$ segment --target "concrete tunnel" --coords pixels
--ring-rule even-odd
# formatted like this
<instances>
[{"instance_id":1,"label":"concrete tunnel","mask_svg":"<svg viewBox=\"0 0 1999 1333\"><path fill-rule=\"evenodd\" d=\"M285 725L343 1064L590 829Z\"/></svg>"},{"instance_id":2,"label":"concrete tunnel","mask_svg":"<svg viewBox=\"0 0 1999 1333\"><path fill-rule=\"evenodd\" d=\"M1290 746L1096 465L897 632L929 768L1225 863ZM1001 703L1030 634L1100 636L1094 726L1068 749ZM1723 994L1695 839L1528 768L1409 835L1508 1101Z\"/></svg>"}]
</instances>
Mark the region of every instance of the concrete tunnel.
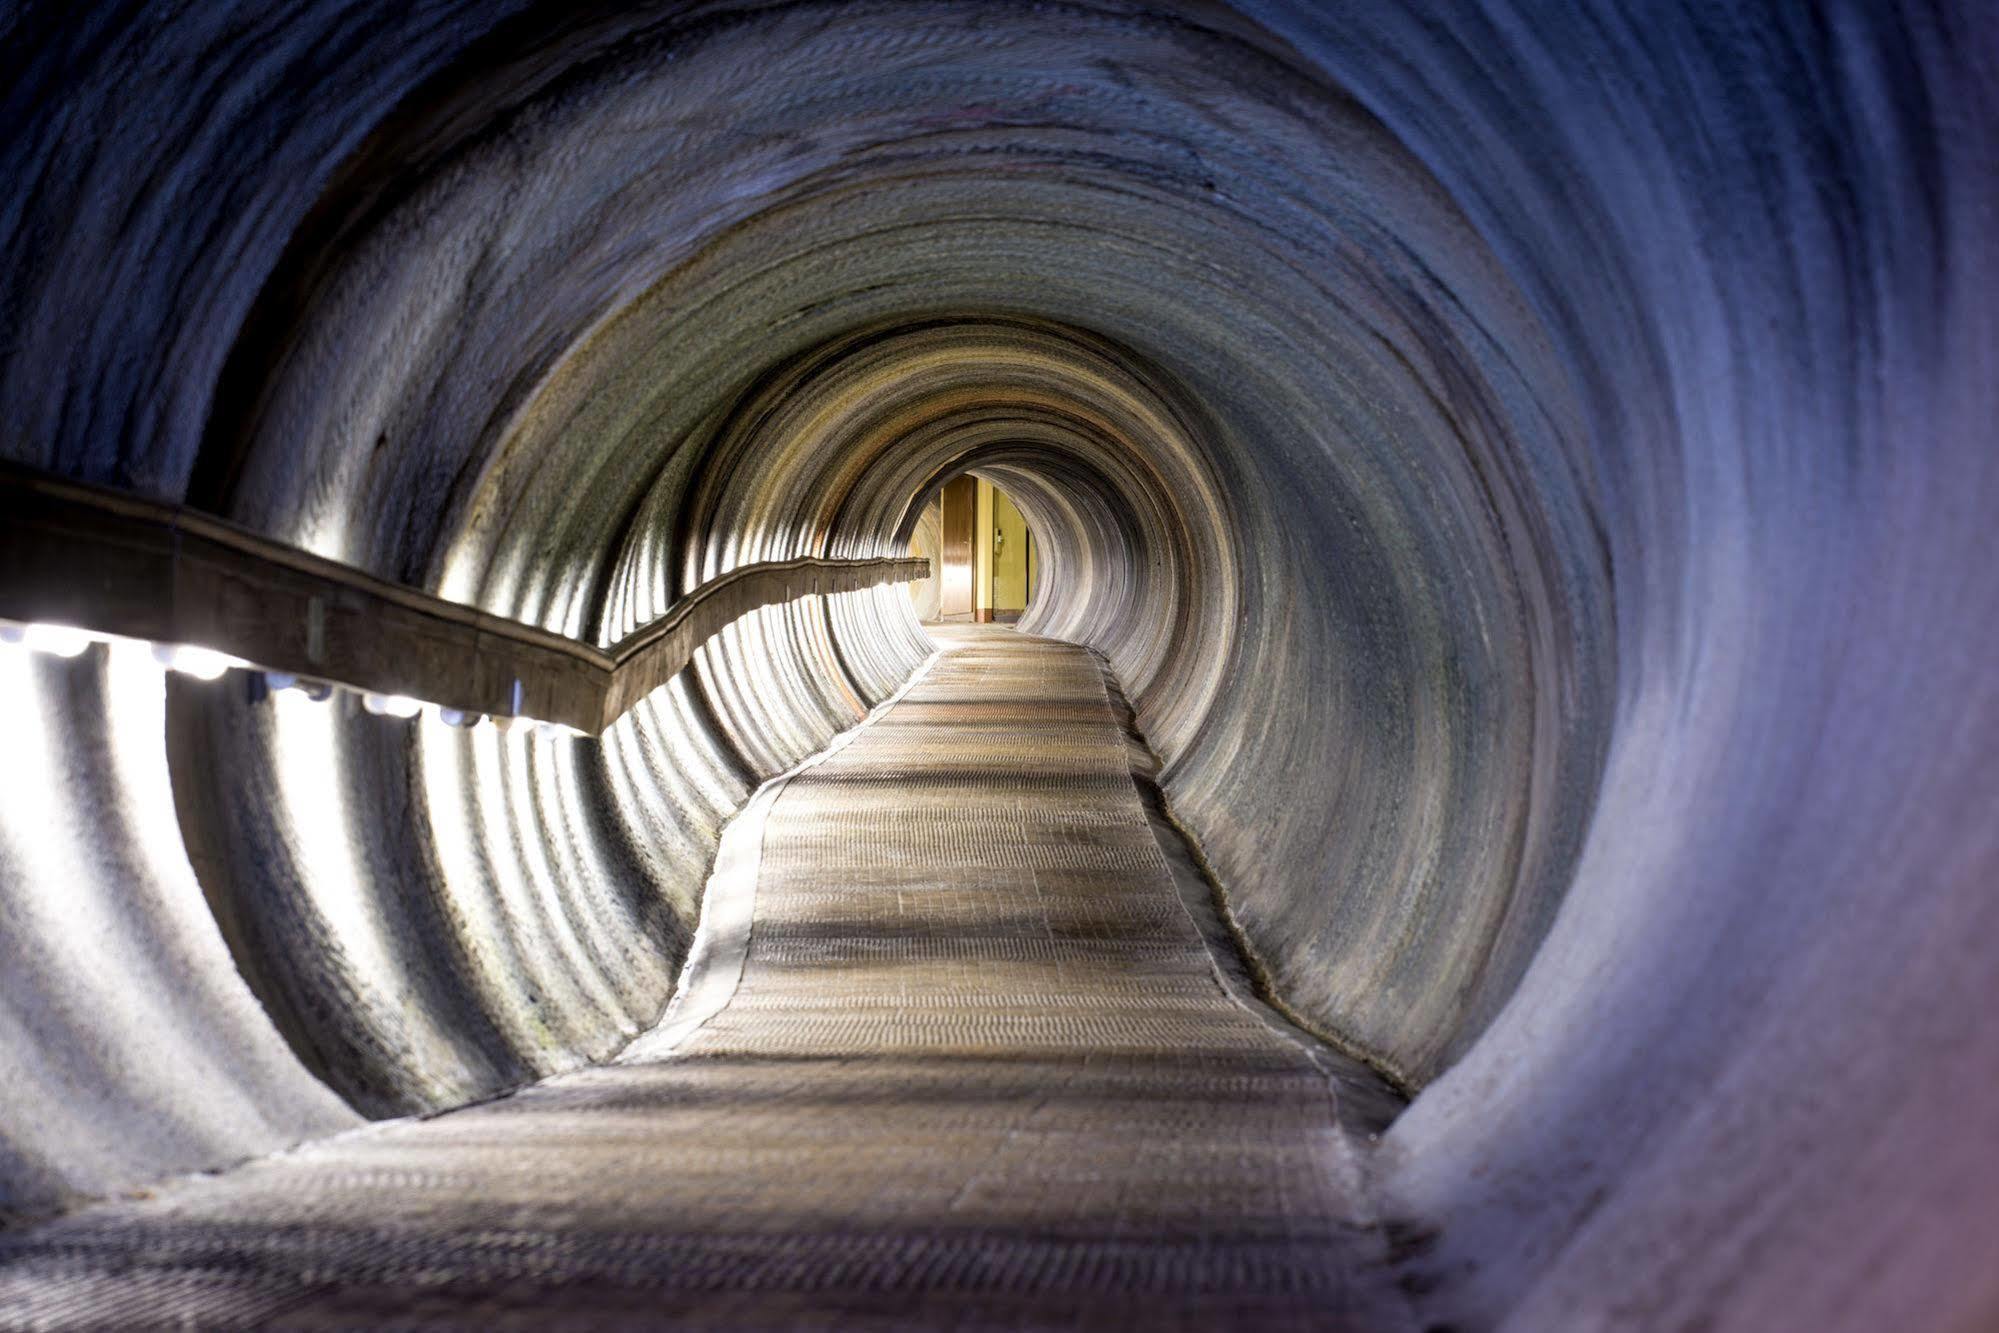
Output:
<instances>
[{"instance_id":1,"label":"concrete tunnel","mask_svg":"<svg viewBox=\"0 0 1999 1333\"><path fill-rule=\"evenodd\" d=\"M69 657L0 643L0 1217L0 1326L282 1322L293 1305L223 1302L229 1285L304 1281L222 1247L145 1288L145 1249L61 1239L109 1210L166 1228L178 1195L275 1162L604 1066L661 1019L695 945L722 831L757 791L896 698L935 650L902 582L882 580L941 485L967 471L1005 488L1033 528L1044 576L1019 627L983 633L1086 645L1128 704L1142 782L1212 889L1219 944L1270 1010L1376 1082L1382 1114L1341 1131L1354 1173L1351 1278L1383 1293L1340 1327L1975 1331L1999 1326L1999 825L1993 514L1999 489L1999 25L1972 0L1810 6L1539 0L982 3L214 4L6 11L0 448L18 492L0 549L0 618L52 589L112 616L120 589L32 553L52 488L221 521L267 545L602 652L740 570L810 566L874 580L739 607L597 735L372 714L359 678L321 698L248 668L197 680L115 626ZM1169 1275L1138 1292L1011 1289L1010 1328L1149 1319L1154 1326L1316 1326L1311 1307L1187 1305ZM880 1326L979 1325L983 1287L959 1278L877 1289ZM817 1279L782 1306L705 1307L715 1324L871 1327ZM659 1303L618 1307L634 1324L676 1318L670 1265L633 1262ZM347 1253L371 1263L366 1218L414 1177L348 1198ZM276 669L240 646L260 604L239 599L202 646ZM560 1324L578 1309L536 1296L518 1317Z\"/></svg>"}]
</instances>

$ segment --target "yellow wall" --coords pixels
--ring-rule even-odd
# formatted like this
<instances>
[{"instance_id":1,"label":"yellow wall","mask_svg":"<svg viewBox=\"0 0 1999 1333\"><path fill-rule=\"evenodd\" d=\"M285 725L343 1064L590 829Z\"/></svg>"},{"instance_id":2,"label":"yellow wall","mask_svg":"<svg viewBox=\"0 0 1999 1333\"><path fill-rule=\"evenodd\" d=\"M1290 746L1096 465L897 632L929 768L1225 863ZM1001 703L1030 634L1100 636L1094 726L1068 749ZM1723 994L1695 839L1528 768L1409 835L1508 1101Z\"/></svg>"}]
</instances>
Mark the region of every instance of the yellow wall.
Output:
<instances>
[{"instance_id":1,"label":"yellow wall","mask_svg":"<svg viewBox=\"0 0 1999 1333\"><path fill-rule=\"evenodd\" d=\"M998 610L1025 610L1029 596L1028 562L1029 537L1025 520L1005 492L994 490L993 495L993 527L998 540L992 554L992 605Z\"/></svg>"},{"instance_id":2,"label":"yellow wall","mask_svg":"<svg viewBox=\"0 0 1999 1333\"><path fill-rule=\"evenodd\" d=\"M977 487L976 563L976 605L980 611L1019 612L1025 609L1030 595L1029 536L1025 520L1010 498L982 478Z\"/></svg>"},{"instance_id":3,"label":"yellow wall","mask_svg":"<svg viewBox=\"0 0 1999 1333\"><path fill-rule=\"evenodd\" d=\"M992 595L994 487L984 479L977 479L974 539L974 569L975 609L981 613L990 612L994 606ZM983 620L991 618L983 613L976 618Z\"/></svg>"},{"instance_id":4,"label":"yellow wall","mask_svg":"<svg viewBox=\"0 0 1999 1333\"><path fill-rule=\"evenodd\" d=\"M1028 599L1031 601L1039 579L1039 549L1029 530L1027 544L1026 586Z\"/></svg>"}]
</instances>

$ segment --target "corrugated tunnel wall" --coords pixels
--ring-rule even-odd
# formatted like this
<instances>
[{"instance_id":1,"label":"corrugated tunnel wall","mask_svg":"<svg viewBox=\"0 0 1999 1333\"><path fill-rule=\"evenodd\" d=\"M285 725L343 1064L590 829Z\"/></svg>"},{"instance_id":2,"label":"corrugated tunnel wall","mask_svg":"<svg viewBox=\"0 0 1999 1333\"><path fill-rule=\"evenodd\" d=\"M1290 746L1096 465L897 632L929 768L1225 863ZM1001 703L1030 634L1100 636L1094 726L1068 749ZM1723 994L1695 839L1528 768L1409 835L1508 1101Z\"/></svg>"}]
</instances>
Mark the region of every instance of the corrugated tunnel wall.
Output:
<instances>
[{"instance_id":1,"label":"corrugated tunnel wall","mask_svg":"<svg viewBox=\"0 0 1999 1333\"><path fill-rule=\"evenodd\" d=\"M1036 535L1041 590L1023 625L1106 653L1278 999L1418 1094L1374 1159L1382 1209L1426 1240L1411 1279L1438 1317L1474 1326L1978 1329L1999 1318L1999 950L1999 706L1989 654L1999 406L1999 31L1983 4L842 3L13 6L2 16L0 452L16 462L225 515L273 537L493 612L608 645L715 575L754 561L903 554L935 488L969 468L1014 496ZM688 942L718 828L758 782L810 753L892 691L929 651L901 584L763 609L734 624L598 743L451 729L174 679L129 654L7 659L0 843L0 1208L24 1216L392 1115L447 1107L607 1054L658 1017Z\"/></svg>"}]
</instances>

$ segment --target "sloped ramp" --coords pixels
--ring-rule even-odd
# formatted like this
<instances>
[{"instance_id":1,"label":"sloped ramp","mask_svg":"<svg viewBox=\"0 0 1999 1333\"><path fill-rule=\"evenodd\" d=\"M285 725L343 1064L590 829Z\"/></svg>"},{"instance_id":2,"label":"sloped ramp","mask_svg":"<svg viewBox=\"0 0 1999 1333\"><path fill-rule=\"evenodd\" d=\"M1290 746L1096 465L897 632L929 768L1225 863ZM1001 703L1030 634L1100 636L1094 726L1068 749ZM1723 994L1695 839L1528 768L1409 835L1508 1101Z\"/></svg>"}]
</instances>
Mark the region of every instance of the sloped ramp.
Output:
<instances>
[{"instance_id":1,"label":"sloped ramp","mask_svg":"<svg viewBox=\"0 0 1999 1333\"><path fill-rule=\"evenodd\" d=\"M751 924L725 1004L605 1066L429 1120L381 1126L165 1191L155 1200L103 1206L0 1242L0 1320L23 1326L270 1323L285 1327L480 1326L901 1327L1400 1328L1361 1201L1357 1161L1324 1063L1226 987L1153 835L1099 661L1080 647L988 629L954 632L928 675L838 752L788 779L759 815Z\"/></svg>"}]
</instances>

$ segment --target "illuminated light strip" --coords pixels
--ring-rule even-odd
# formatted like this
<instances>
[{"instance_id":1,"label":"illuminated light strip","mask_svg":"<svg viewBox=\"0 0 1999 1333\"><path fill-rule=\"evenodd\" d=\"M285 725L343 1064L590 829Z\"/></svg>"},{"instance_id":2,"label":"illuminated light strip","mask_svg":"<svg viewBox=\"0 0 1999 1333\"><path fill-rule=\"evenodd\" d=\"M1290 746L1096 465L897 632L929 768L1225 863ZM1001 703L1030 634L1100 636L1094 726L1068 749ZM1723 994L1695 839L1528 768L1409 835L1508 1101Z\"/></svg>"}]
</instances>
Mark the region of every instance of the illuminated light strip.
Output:
<instances>
[{"instance_id":1,"label":"illuminated light strip","mask_svg":"<svg viewBox=\"0 0 1999 1333\"><path fill-rule=\"evenodd\" d=\"M68 626L44 624L32 624L21 627L19 642L31 651L64 658L75 658L91 646L96 639L86 631Z\"/></svg>"},{"instance_id":2,"label":"illuminated light strip","mask_svg":"<svg viewBox=\"0 0 1999 1333\"><path fill-rule=\"evenodd\" d=\"M233 669L257 670L271 694L292 689L315 701L328 700L337 689L358 695L364 712L407 721L428 710L450 727L469 728L488 720L484 714L423 701L407 695L382 694L262 669L240 658L194 644L156 643L59 624L0 621L0 644L62 659L75 659L99 643L111 646L128 645L146 652L161 668L212 683ZM504 729L521 728L536 738L548 740L585 737L589 734L565 724L522 717L494 718Z\"/></svg>"},{"instance_id":3,"label":"illuminated light strip","mask_svg":"<svg viewBox=\"0 0 1999 1333\"><path fill-rule=\"evenodd\" d=\"M154 644L152 650L153 657L168 669L200 679L212 681L218 679L230 669L248 667L248 663L227 654L194 645Z\"/></svg>"},{"instance_id":4,"label":"illuminated light strip","mask_svg":"<svg viewBox=\"0 0 1999 1333\"><path fill-rule=\"evenodd\" d=\"M148 650L155 661L164 668L205 681L217 680L229 670L252 666L241 659L200 645L156 642L64 624L43 622L22 623L0 621L0 644L21 647L27 651L72 660L97 644L135 646Z\"/></svg>"}]
</instances>

